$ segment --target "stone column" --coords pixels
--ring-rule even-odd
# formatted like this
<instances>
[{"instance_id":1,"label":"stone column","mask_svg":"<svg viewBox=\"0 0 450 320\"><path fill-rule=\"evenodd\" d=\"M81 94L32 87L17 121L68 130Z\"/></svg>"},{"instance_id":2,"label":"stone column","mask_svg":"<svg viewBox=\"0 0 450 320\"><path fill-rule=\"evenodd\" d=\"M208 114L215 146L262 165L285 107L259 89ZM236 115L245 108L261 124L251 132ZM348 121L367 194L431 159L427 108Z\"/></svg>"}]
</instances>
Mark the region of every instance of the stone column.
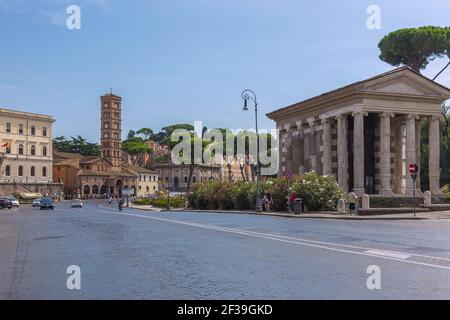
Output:
<instances>
[{"instance_id":1,"label":"stone column","mask_svg":"<svg viewBox=\"0 0 450 320\"><path fill-rule=\"evenodd\" d=\"M430 190L433 195L438 195L441 193L440 190L440 121L441 115L437 115L430 118L429 127L429 178Z\"/></svg>"},{"instance_id":2,"label":"stone column","mask_svg":"<svg viewBox=\"0 0 450 320\"><path fill-rule=\"evenodd\" d=\"M353 192L359 196L365 194L364 171L364 116L368 114L363 111L356 111L352 114L354 118L354 159L353 166L354 176L354 185Z\"/></svg>"},{"instance_id":3,"label":"stone column","mask_svg":"<svg viewBox=\"0 0 450 320\"><path fill-rule=\"evenodd\" d=\"M421 187L420 171L421 165L421 124L420 115L418 121L416 121L416 127L415 131L416 135L416 162L419 168L419 172L417 176L416 182L416 186L420 191Z\"/></svg>"},{"instance_id":4,"label":"stone column","mask_svg":"<svg viewBox=\"0 0 450 320\"><path fill-rule=\"evenodd\" d=\"M278 132L279 142L279 165L278 176L281 177L284 175L286 157L285 148L285 134L284 129L280 126L277 127ZM168 175L169 174L165 175L168 176Z\"/></svg>"},{"instance_id":5,"label":"stone column","mask_svg":"<svg viewBox=\"0 0 450 320\"><path fill-rule=\"evenodd\" d=\"M310 167L312 171L317 172L316 151L316 145L315 128L316 130L315 122L315 118L310 118L308 120L310 131L310 161L311 167Z\"/></svg>"},{"instance_id":6,"label":"stone column","mask_svg":"<svg viewBox=\"0 0 450 320\"><path fill-rule=\"evenodd\" d=\"M298 172L300 175L304 175L305 171L304 156L304 140L303 123L304 122L300 121L298 123L298 128L299 132L298 136L299 142L299 154L298 152L299 158L299 165Z\"/></svg>"},{"instance_id":7,"label":"stone column","mask_svg":"<svg viewBox=\"0 0 450 320\"><path fill-rule=\"evenodd\" d=\"M404 171L403 168L403 117L396 116L393 121L394 126L395 142L395 152L394 187L394 193L398 194L402 194L403 180Z\"/></svg>"},{"instance_id":8,"label":"stone column","mask_svg":"<svg viewBox=\"0 0 450 320\"><path fill-rule=\"evenodd\" d=\"M331 124L329 119L325 118L323 120L322 118L323 138L323 175L328 176L332 175L332 143Z\"/></svg>"},{"instance_id":9,"label":"stone column","mask_svg":"<svg viewBox=\"0 0 450 320\"><path fill-rule=\"evenodd\" d=\"M386 196L392 196L391 177L391 119L395 115L392 113L382 113L378 116L380 116L380 186L380 194Z\"/></svg>"},{"instance_id":10,"label":"stone column","mask_svg":"<svg viewBox=\"0 0 450 320\"><path fill-rule=\"evenodd\" d=\"M310 138L309 133L306 132L306 122L303 126L303 151L304 165L304 169L305 173L309 172L311 170L310 159Z\"/></svg>"},{"instance_id":11,"label":"stone column","mask_svg":"<svg viewBox=\"0 0 450 320\"><path fill-rule=\"evenodd\" d=\"M407 116L406 133L406 193L411 196L413 193L414 188L418 189L413 185L413 181L410 176L408 168L411 163L416 163L416 122L419 118L417 114L410 114Z\"/></svg>"},{"instance_id":12,"label":"stone column","mask_svg":"<svg viewBox=\"0 0 450 320\"><path fill-rule=\"evenodd\" d=\"M337 117L338 124L337 125L337 143L338 165L338 183L342 189L346 192L348 192L348 145L347 132L348 127L347 114L342 114Z\"/></svg>"}]
</instances>

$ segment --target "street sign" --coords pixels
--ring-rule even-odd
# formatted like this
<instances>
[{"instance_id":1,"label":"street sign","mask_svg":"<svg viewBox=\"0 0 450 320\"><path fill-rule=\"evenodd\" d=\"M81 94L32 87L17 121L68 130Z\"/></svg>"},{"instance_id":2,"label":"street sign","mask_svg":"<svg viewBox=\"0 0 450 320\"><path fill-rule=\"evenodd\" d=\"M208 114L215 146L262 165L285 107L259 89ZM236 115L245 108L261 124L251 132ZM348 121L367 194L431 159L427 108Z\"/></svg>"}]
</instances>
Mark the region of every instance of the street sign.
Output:
<instances>
[{"instance_id":1,"label":"street sign","mask_svg":"<svg viewBox=\"0 0 450 320\"><path fill-rule=\"evenodd\" d=\"M417 165L418 164L412 163L409 166L409 172L411 175L412 176L417 174L418 173L418 169L419 169Z\"/></svg>"},{"instance_id":2,"label":"street sign","mask_svg":"<svg viewBox=\"0 0 450 320\"><path fill-rule=\"evenodd\" d=\"M413 189L414 207L414 218L416 215L416 205L415 201L416 197L416 182L417 176L419 169L418 165L415 163L413 163L411 162L408 168L409 170L409 172L413 181Z\"/></svg>"}]
</instances>

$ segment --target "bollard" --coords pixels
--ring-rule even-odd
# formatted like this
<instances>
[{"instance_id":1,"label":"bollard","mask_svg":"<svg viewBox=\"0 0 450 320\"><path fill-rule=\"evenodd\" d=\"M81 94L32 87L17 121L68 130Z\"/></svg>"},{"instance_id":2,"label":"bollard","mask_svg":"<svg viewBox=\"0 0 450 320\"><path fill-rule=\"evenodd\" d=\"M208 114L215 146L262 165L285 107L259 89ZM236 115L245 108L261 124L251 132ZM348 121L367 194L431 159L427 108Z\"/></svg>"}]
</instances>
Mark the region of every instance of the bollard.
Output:
<instances>
[{"instance_id":1,"label":"bollard","mask_svg":"<svg viewBox=\"0 0 450 320\"><path fill-rule=\"evenodd\" d=\"M365 210L370 209L370 198L368 194L364 194L362 198L362 209Z\"/></svg>"},{"instance_id":2,"label":"bollard","mask_svg":"<svg viewBox=\"0 0 450 320\"><path fill-rule=\"evenodd\" d=\"M425 195L424 202L424 207L431 207L432 203L432 193L429 191L427 191L423 194Z\"/></svg>"},{"instance_id":3,"label":"bollard","mask_svg":"<svg viewBox=\"0 0 450 320\"><path fill-rule=\"evenodd\" d=\"M339 199L338 201L337 210L338 208L338 213L342 214L346 213L346 207L345 200L343 199Z\"/></svg>"}]
</instances>

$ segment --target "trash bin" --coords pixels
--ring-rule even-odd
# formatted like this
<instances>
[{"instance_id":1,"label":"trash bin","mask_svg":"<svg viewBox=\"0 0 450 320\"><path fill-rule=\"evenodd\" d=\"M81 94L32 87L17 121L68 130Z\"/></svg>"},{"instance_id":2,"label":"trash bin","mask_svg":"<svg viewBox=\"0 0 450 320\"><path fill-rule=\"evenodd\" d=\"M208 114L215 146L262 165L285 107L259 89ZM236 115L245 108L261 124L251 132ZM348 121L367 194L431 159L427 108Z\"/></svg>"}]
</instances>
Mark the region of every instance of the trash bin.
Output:
<instances>
[{"instance_id":1,"label":"trash bin","mask_svg":"<svg viewBox=\"0 0 450 320\"><path fill-rule=\"evenodd\" d=\"M294 204L294 214L302 214L302 199L300 198L296 198Z\"/></svg>"}]
</instances>

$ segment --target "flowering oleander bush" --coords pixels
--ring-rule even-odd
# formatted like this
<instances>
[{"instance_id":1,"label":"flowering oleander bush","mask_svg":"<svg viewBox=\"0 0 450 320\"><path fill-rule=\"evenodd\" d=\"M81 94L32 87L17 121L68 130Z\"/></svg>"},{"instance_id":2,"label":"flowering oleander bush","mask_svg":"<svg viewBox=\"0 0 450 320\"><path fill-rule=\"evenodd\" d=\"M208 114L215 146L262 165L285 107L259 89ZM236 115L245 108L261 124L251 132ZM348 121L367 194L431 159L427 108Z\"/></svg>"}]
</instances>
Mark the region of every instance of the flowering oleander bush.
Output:
<instances>
[{"instance_id":1,"label":"flowering oleander bush","mask_svg":"<svg viewBox=\"0 0 450 320\"><path fill-rule=\"evenodd\" d=\"M265 181L261 181L260 190L261 197L268 191L271 195L273 202L272 210L277 211L285 211L287 208L286 204L288 196L293 189L302 200L305 205L310 211L326 210L334 210L337 205L337 201L344 196L344 193L339 187L333 177L323 177L315 173L310 172L302 177L296 177L290 182L286 179L269 179ZM192 208L201 209L231 209L246 210L255 208L256 198L256 184L253 182L213 182L201 183L194 185L192 192L189 196L189 204Z\"/></svg>"},{"instance_id":2,"label":"flowering oleander bush","mask_svg":"<svg viewBox=\"0 0 450 320\"><path fill-rule=\"evenodd\" d=\"M292 186L298 197L302 199L304 204L308 209L310 211L316 211L335 210L339 199L344 197L345 194L338 184L333 176L322 176L314 172L311 172L306 174L298 180L293 183Z\"/></svg>"}]
</instances>

